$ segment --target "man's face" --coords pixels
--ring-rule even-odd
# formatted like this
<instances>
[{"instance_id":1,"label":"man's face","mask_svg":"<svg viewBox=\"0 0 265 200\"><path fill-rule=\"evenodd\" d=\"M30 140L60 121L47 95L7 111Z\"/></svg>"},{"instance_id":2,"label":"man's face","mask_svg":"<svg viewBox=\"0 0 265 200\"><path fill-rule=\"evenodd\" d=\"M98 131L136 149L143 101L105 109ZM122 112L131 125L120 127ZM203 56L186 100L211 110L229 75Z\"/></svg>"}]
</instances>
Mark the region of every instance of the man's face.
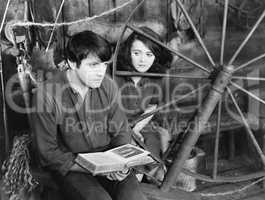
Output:
<instances>
[{"instance_id":1,"label":"man's face","mask_svg":"<svg viewBox=\"0 0 265 200\"><path fill-rule=\"evenodd\" d=\"M79 68L76 68L76 72L78 79L79 77L80 82L86 86L93 88L97 88L100 87L106 71L107 65L104 61L103 63L98 56L91 54L89 54L86 58L82 60L80 65Z\"/></svg>"}]
</instances>

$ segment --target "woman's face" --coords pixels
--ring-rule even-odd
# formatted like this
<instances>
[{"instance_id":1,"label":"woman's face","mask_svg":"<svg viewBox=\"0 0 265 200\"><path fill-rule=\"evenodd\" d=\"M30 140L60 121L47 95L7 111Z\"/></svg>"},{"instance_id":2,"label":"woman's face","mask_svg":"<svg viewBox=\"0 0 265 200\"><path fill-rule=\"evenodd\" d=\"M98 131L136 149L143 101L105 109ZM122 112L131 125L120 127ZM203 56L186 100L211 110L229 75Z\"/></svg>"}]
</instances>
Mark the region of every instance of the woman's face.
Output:
<instances>
[{"instance_id":1,"label":"woman's face","mask_svg":"<svg viewBox=\"0 0 265 200\"><path fill-rule=\"evenodd\" d=\"M131 58L132 64L137 71L142 73L146 72L150 69L153 64L155 59L155 55L153 53L143 42L139 40L135 40L132 44L131 49Z\"/></svg>"}]
</instances>

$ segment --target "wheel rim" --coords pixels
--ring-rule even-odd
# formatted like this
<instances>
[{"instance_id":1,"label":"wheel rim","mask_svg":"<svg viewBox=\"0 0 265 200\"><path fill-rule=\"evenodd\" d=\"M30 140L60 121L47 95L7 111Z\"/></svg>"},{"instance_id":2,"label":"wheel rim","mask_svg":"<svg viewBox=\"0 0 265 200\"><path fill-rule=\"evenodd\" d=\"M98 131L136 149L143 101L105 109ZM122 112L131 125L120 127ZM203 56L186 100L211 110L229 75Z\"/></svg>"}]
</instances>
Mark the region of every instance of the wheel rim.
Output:
<instances>
[{"instance_id":1,"label":"wheel rim","mask_svg":"<svg viewBox=\"0 0 265 200\"><path fill-rule=\"evenodd\" d=\"M228 68L233 67L233 68L229 73L229 76L225 78L226 83L219 93L221 96L225 92L227 92L233 103L242 121L247 133L251 139L251 141L256 150L263 165L265 166L265 156L260 147L252 131L231 90L233 88L237 89L263 104L265 104L265 101L242 87L235 82L237 80L252 80L265 81L265 78L237 76L233 76L233 74L242 70L260 60L265 58L265 53L258 56L245 63L242 64L234 68L233 64L236 59L255 31L259 26L265 15L265 9L245 38L226 65L224 65L224 56L226 36L229 4L229 0L225 0L220 47L220 58L218 63L215 63L192 21L180 0L175 0L179 7L182 11L190 25L211 66L211 68L206 67L178 52L153 38L131 24L129 24L134 14L145 1L146 0L142 0L132 12L130 15L123 28L122 34L120 36L115 50L113 62L113 75L123 76L139 75L144 76L152 76L176 78L209 80L212 79L212 74L218 70L218 75L221 76L220 73L226 73L227 69ZM116 66L118 54L121 42L127 28L150 39L199 69L205 72L208 75L199 77L191 76L185 76L162 74L138 73L140 74L115 70ZM191 151L191 149L179 160L176 161L180 163L170 168L162 185L162 190L168 190L175 181L177 176L181 171L200 180L211 182L237 182L249 180L265 176L265 171L261 171L252 173L251 174L231 177L226 177L218 176L218 155L219 151L221 118L222 102L222 98L220 97L215 102L214 107L218 106L217 122L217 126L215 142L214 156L212 176L208 176L192 172L182 168L184 162L188 157ZM164 108L158 108L158 109L139 118L135 123L159 111ZM165 105L167 107L179 101L181 99L178 99ZM187 94L187 96L205 87L205 85L202 87ZM194 140L191 146L195 144L197 140ZM181 156L180 154L175 157ZM209 117L212 115L212 111ZM217 80L214 79L213 82Z\"/></svg>"}]
</instances>

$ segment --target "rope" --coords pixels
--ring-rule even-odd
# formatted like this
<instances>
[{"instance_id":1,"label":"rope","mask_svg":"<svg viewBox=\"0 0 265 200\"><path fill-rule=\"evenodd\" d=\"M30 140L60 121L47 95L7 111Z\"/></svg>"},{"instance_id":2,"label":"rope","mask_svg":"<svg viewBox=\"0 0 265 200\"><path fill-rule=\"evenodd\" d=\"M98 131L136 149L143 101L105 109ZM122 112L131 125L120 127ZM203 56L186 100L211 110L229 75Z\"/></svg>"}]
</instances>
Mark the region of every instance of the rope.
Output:
<instances>
[{"instance_id":1,"label":"rope","mask_svg":"<svg viewBox=\"0 0 265 200\"><path fill-rule=\"evenodd\" d=\"M4 22L6 18L7 13L11 0L7 0L9 1L7 2L3 17L0 28L0 33L1 33L3 28Z\"/></svg>"},{"instance_id":2,"label":"rope","mask_svg":"<svg viewBox=\"0 0 265 200\"><path fill-rule=\"evenodd\" d=\"M30 192L39 184L34 178L31 173L30 168L30 164L29 145L31 141L29 134L23 134L25 135L15 137L13 143L12 151L8 159L4 163L2 167L3 179L3 186L4 192L8 195L10 200L20 200L24 198L21 198L24 192Z\"/></svg>"},{"instance_id":3,"label":"rope","mask_svg":"<svg viewBox=\"0 0 265 200\"><path fill-rule=\"evenodd\" d=\"M265 177L263 177L259 179L258 180L251 183L239 189L234 190L225 192L215 193L201 193L199 194L203 197L207 197L222 196L231 195L235 193L239 193L242 192L247 189L264 180L265 180Z\"/></svg>"},{"instance_id":4,"label":"rope","mask_svg":"<svg viewBox=\"0 0 265 200\"><path fill-rule=\"evenodd\" d=\"M56 28L57 23L63 7L65 2L65 0L62 0L58 13L56 17L55 24L53 27L51 34L49 38L49 39L45 52L47 53L51 43L54 33L54 32Z\"/></svg>"},{"instance_id":5,"label":"rope","mask_svg":"<svg viewBox=\"0 0 265 200\"><path fill-rule=\"evenodd\" d=\"M102 16L108 15L112 13L122 9L135 1L136 0L131 0L117 7L104 12L99 15L95 15L92 17L87 17L83 19L81 19L74 21L69 22L55 23L43 23L25 22L18 22L13 24L12 27L19 26L17 27L26 26L32 26L49 27L54 26L58 27L65 26L69 26L75 24L92 21L93 20L97 18L104 17Z\"/></svg>"}]
</instances>

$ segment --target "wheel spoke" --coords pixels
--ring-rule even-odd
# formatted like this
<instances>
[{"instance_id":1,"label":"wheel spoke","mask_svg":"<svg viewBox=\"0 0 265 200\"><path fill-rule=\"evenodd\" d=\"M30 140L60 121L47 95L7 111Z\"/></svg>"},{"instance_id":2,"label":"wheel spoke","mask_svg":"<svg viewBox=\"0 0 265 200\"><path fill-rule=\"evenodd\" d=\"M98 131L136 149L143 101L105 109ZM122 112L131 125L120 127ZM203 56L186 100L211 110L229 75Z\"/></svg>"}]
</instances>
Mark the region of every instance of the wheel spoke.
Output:
<instances>
[{"instance_id":1,"label":"wheel spoke","mask_svg":"<svg viewBox=\"0 0 265 200\"><path fill-rule=\"evenodd\" d=\"M246 38L245 39L241 44L232 57L229 62L228 65L232 65L235 60L236 59L238 55L246 44L253 34L261 22L265 16L265 9L253 27L250 31Z\"/></svg>"},{"instance_id":2,"label":"wheel spoke","mask_svg":"<svg viewBox=\"0 0 265 200\"><path fill-rule=\"evenodd\" d=\"M241 65L234 70L234 72L235 72L244 68L260 60L265 57L265 53L263 54L262 54L259 56Z\"/></svg>"},{"instance_id":3,"label":"wheel spoke","mask_svg":"<svg viewBox=\"0 0 265 200\"><path fill-rule=\"evenodd\" d=\"M5 10L3 15L0 27L0 32L1 34L4 26L4 25L7 15L8 10L10 5L11 0L8 0L6 4Z\"/></svg>"},{"instance_id":4,"label":"wheel spoke","mask_svg":"<svg viewBox=\"0 0 265 200\"><path fill-rule=\"evenodd\" d=\"M227 87L227 90L231 99L232 99L233 103L237 110L241 118L247 132L250 137L253 144L258 153L258 155L259 155L264 166L265 166L265 156L262 151L252 131L244 115L236 101L229 87Z\"/></svg>"},{"instance_id":5,"label":"wheel spoke","mask_svg":"<svg viewBox=\"0 0 265 200\"><path fill-rule=\"evenodd\" d=\"M200 35L191 19L188 13L184 7L181 1L179 0L175 0L179 6L181 10L185 16L188 21L200 44L208 58L210 62L214 67L215 65L215 64L212 58L203 41Z\"/></svg>"},{"instance_id":6,"label":"wheel spoke","mask_svg":"<svg viewBox=\"0 0 265 200\"><path fill-rule=\"evenodd\" d=\"M209 84L204 84L204 85L184 95L177 99L175 99L165 104L160 106L154 110L148 113L142 115L131 123L130 125L133 126L137 123L150 116L155 114L164 109L172 105L173 105L178 102L201 90L207 87L208 85Z\"/></svg>"},{"instance_id":7,"label":"wheel spoke","mask_svg":"<svg viewBox=\"0 0 265 200\"><path fill-rule=\"evenodd\" d=\"M229 3L229 8L234 10L235 11L241 10L240 11L240 13L245 14L243 15L247 15L249 12L245 10L240 8L240 7L230 4ZM224 5L223 0L217 0L217 3L221 5Z\"/></svg>"},{"instance_id":8,"label":"wheel spoke","mask_svg":"<svg viewBox=\"0 0 265 200\"><path fill-rule=\"evenodd\" d=\"M56 25L57 24L63 8L65 3L65 0L62 0L61 3L60 7L59 8L55 21L52 31L49 38L47 46L45 52L47 53L51 44L56 28L57 28Z\"/></svg>"},{"instance_id":9,"label":"wheel spoke","mask_svg":"<svg viewBox=\"0 0 265 200\"><path fill-rule=\"evenodd\" d=\"M218 164L218 158L219 150L220 132L221 118L222 104L222 100L220 100L218 106L218 110L217 125L215 142L214 159L213 177L215 180L217 176Z\"/></svg>"},{"instance_id":10,"label":"wheel spoke","mask_svg":"<svg viewBox=\"0 0 265 200\"><path fill-rule=\"evenodd\" d=\"M144 36L154 42L165 48L169 51L177 55L191 64L195 66L208 73L210 73L210 70L204 67L198 63L189 58L173 49L174 48L171 48L167 46L163 43L159 41L145 33L143 31L136 27L132 25L128 24L127 23L127 27L140 34Z\"/></svg>"},{"instance_id":11,"label":"wheel spoke","mask_svg":"<svg viewBox=\"0 0 265 200\"><path fill-rule=\"evenodd\" d=\"M227 24L228 10L229 0L225 0L224 9L223 21L222 34L221 46L220 61L220 65L223 65L224 61L224 54L225 40L226 36Z\"/></svg>"},{"instance_id":12,"label":"wheel spoke","mask_svg":"<svg viewBox=\"0 0 265 200\"><path fill-rule=\"evenodd\" d=\"M155 77L164 77L175 78L192 79L203 79L208 80L208 77L204 76L193 76L172 74L160 73L146 73L138 72L122 71L116 71L116 74L114 75L123 76L138 76Z\"/></svg>"},{"instance_id":13,"label":"wheel spoke","mask_svg":"<svg viewBox=\"0 0 265 200\"><path fill-rule=\"evenodd\" d=\"M248 77L236 76L232 76L232 79L246 80L259 81L265 81L265 78L259 77Z\"/></svg>"},{"instance_id":14,"label":"wheel spoke","mask_svg":"<svg viewBox=\"0 0 265 200\"><path fill-rule=\"evenodd\" d=\"M265 101L252 93L248 91L242 87L235 83L231 81L231 84L238 89L247 94L251 97L263 104L265 105Z\"/></svg>"}]
</instances>

